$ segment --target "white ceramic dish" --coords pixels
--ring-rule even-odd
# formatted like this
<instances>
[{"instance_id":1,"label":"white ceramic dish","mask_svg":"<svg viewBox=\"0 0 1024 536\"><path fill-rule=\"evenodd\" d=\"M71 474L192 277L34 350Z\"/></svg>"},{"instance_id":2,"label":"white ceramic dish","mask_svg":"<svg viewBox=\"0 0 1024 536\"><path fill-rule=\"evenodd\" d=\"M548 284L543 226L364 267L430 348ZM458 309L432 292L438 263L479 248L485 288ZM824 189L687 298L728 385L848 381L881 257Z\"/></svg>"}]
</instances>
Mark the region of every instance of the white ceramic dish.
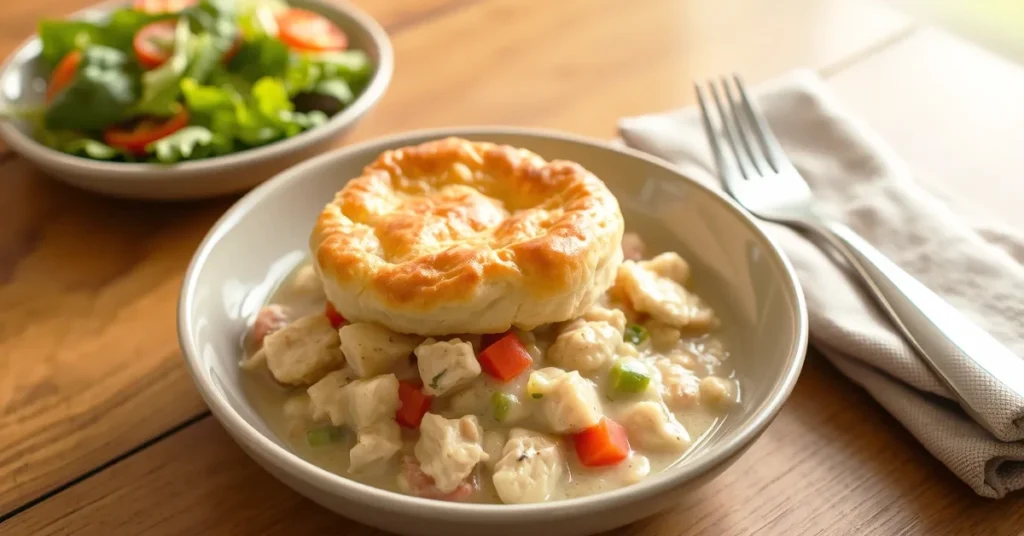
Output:
<instances>
[{"instance_id":1,"label":"white ceramic dish","mask_svg":"<svg viewBox=\"0 0 1024 536\"><path fill-rule=\"evenodd\" d=\"M199 390L217 418L249 455L282 481L322 505L355 520L398 533L414 535L571 535L590 534L624 525L668 507L683 494L692 493L730 465L765 430L793 388L802 365L807 343L807 321L804 301L791 266L770 239L735 204L650 157L634 151L563 134L507 128L472 128L411 132L334 151L288 170L246 195L218 221L198 249L184 279L178 313L179 336L186 363ZM526 147L549 159L560 158L577 161L605 180L620 201L628 228L641 234L654 248L676 250L691 262L705 296L716 310L724 313L736 334L730 342L744 398L710 437L690 451L680 464L630 487L583 498L533 505L478 505L425 500L372 488L324 470L292 454L259 417L242 392L238 362L241 353L239 343L253 314L265 302L275 283L306 255L307 237L320 210L345 183L384 150L450 135Z\"/></svg>"},{"instance_id":2,"label":"white ceramic dish","mask_svg":"<svg viewBox=\"0 0 1024 536\"><path fill-rule=\"evenodd\" d=\"M351 48L364 50L375 64L375 71L368 85L352 105L334 116L324 125L290 138L258 148L209 159L170 165L97 161L66 154L43 145L32 138L29 126L22 122L0 122L0 135L10 147L54 178L84 189L118 197L152 199L190 199L210 197L247 190L292 165L310 158L329 148L354 127L363 116L380 100L390 82L393 70L393 52L386 32L368 15L348 3L311 0L290 0L291 5L316 11L330 19L348 35ZM40 60L41 42L34 34L18 48L0 67L0 106L31 107L42 102L46 87ZM124 1L102 3L74 14L72 18L101 21Z\"/></svg>"}]
</instances>

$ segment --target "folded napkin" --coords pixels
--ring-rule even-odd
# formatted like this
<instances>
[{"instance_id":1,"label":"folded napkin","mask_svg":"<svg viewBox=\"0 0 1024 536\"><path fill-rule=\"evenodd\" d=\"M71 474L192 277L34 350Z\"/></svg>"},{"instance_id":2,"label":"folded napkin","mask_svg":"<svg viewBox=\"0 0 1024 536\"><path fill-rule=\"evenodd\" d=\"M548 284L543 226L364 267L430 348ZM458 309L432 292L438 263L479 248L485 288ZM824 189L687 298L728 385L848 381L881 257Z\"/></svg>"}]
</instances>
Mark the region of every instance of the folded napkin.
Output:
<instances>
[{"instance_id":1,"label":"folded napkin","mask_svg":"<svg viewBox=\"0 0 1024 536\"><path fill-rule=\"evenodd\" d=\"M810 71L798 71L757 89L757 98L777 137L798 170L810 184L825 211L842 220L914 276L942 296L1019 355L1024 353L1024 237L994 224L961 216L934 193L915 183L905 165L872 131L844 112L821 80ZM811 343L843 373L865 389L939 459L980 495L995 498L1024 487L1024 403L992 388L990 403L981 410L1000 421L999 440L973 421L957 405L949 391L914 352L856 281L807 239L782 226L764 222L764 226L788 254L803 286L809 311ZM619 133L627 145L675 163L687 176L718 189L719 184L697 110L692 108L660 114L620 120ZM978 389L991 388L979 379Z\"/></svg>"}]
</instances>

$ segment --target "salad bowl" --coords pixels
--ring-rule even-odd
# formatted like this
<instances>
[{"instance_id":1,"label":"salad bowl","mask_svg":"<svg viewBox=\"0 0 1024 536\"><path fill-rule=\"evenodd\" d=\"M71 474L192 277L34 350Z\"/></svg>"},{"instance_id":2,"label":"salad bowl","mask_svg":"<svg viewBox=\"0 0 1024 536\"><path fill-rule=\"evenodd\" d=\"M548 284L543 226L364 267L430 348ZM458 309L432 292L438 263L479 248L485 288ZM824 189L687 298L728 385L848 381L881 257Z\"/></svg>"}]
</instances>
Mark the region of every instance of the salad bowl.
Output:
<instances>
[{"instance_id":1,"label":"salad bowl","mask_svg":"<svg viewBox=\"0 0 1024 536\"><path fill-rule=\"evenodd\" d=\"M393 52L385 30L368 15L347 3L322 2L315 0L292 0L287 6L315 13L330 21L347 37L348 49L362 52L369 61L368 75L352 101L342 109L312 125L277 136L275 141L200 159L176 158L120 161L89 158L90 154L76 155L39 140L38 123L19 111L40 109L47 100L47 74L50 70L45 60L46 46L37 33L26 41L0 66L0 115L8 116L7 120L0 118L0 136L8 146L50 176L77 187L107 195L126 198L178 200L214 197L248 190L278 172L334 146L379 102L389 85L393 70ZM110 20L112 14L125 7L123 2L107 2L71 15L72 20L99 22ZM197 142L185 140L186 151L193 151ZM217 135L216 124L208 129ZM90 108L86 117L97 112Z\"/></svg>"}]
</instances>

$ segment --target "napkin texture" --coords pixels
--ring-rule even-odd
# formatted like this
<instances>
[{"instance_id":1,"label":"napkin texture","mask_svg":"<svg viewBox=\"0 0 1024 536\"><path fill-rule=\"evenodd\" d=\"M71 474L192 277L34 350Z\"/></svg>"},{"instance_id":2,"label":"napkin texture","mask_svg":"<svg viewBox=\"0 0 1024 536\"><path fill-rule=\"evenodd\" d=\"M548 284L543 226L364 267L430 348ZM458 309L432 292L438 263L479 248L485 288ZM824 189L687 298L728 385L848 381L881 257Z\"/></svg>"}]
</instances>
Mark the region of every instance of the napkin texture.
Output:
<instances>
[{"instance_id":1,"label":"napkin texture","mask_svg":"<svg viewBox=\"0 0 1024 536\"><path fill-rule=\"evenodd\" d=\"M870 129L846 113L821 80L811 71L797 71L757 88L755 97L790 159L811 186L824 212L842 221L1015 352L1024 356L1024 236L978 215L954 212L954 201L915 182L907 166ZM999 420L998 439L974 421L956 404L950 392L908 345L856 279L811 242L790 229L771 223L761 222L791 259L805 292L809 313L811 342L844 374L865 389L930 451L979 495L995 498L1024 487L1024 401L979 378L975 388L984 391L989 402L981 411ZM620 120L619 133L626 144L674 163L686 175L718 190L720 186L696 108Z\"/></svg>"}]
</instances>

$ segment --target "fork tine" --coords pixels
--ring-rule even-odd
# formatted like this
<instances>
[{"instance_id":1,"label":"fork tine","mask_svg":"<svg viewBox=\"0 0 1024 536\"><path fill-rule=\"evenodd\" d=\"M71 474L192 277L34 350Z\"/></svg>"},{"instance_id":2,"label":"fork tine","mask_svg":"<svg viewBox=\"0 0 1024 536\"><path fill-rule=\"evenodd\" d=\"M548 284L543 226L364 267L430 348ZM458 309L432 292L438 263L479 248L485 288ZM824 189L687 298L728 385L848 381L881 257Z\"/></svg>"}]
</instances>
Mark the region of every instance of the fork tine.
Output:
<instances>
[{"instance_id":1,"label":"fork tine","mask_svg":"<svg viewBox=\"0 0 1024 536\"><path fill-rule=\"evenodd\" d=\"M710 93L717 107L725 136L732 149L735 161L744 178L749 179L757 178L759 174L757 170L753 167L747 159L741 147L741 134L733 129L740 124L737 122L730 122L729 117L729 110L724 106L714 81L708 83Z\"/></svg>"},{"instance_id":2,"label":"fork tine","mask_svg":"<svg viewBox=\"0 0 1024 536\"><path fill-rule=\"evenodd\" d=\"M740 173L725 155L720 145L712 123L710 111L703 88L695 82L694 87L696 93L705 132L710 147L714 157L719 174L725 185L728 190L733 191L739 182L743 180Z\"/></svg>"},{"instance_id":3,"label":"fork tine","mask_svg":"<svg viewBox=\"0 0 1024 536\"><path fill-rule=\"evenodd\" d=\"M740 93L742 105L741 107L745 113L747 121L758 140L769 164L775 172L779 172L788 161L780 145L760 111L749 97L742 80L738 74L734 74L733 79Z\"/></svg>"},{"instance_id":4,"label":"fork tine","mask_svg":"<svg viewBox=\"0 0 1024 536\"><path fill-rule=\"evenodd\" d=\"M725 99L735 125L736 132L756 174L763 176L771 172L770 166L762 152L760 143L754 140L756 128L745 119L745 113L740 99L735 96L734 91L729 82L728 78L722 77L721 84Z\"/></svg>"}]
</instances>

